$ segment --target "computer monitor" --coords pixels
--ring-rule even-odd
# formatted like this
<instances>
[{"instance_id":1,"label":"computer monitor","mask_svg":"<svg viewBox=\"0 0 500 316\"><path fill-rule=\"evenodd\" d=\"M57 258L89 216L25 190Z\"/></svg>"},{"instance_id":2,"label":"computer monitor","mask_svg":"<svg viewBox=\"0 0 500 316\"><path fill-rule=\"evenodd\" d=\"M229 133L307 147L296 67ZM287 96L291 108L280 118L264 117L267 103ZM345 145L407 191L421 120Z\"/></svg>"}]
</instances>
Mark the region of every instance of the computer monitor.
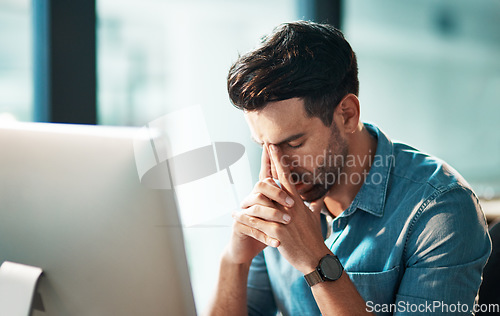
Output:
<instances>
[{"instance_id":1,"label":"computer monitor","mask_svg":"<svg viewBox=\"0 0 500 316\"><path fill-rule=\"evenodd\" d=\"M43 304L32 310L33 315L196 315L190 282L182 231L173 193L166 190L154 190L141 185L137 172L133 145L138 129L134 128L35 123L18 123L0 127L0 263L10 261L40 267L44 271L36 289Z\"/></svg>"}]
</instances>

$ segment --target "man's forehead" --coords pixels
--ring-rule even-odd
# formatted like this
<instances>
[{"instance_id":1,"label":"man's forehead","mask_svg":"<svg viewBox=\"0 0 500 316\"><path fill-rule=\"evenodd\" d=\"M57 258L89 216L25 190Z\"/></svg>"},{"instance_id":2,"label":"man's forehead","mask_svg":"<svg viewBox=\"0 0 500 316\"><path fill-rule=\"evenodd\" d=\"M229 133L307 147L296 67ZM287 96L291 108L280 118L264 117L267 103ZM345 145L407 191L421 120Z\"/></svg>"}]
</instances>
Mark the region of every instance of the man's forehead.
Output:
<instances>
[{"instance_id":1,"label":"man's forehead","mask_svg":"<svg viewBox=\"0 0 500 316\"><path fill-rule=\"evenodd\" d=\"M260 144L268 143L277 144L296 139L304 134L307 127L310 123L311 118L306 116L302 101L298 102L297 100L292 99L282 101L272 102L262 110L245 112L245 118L250 128L252 139L256 142Z\"/></svg>"}]
</instances>

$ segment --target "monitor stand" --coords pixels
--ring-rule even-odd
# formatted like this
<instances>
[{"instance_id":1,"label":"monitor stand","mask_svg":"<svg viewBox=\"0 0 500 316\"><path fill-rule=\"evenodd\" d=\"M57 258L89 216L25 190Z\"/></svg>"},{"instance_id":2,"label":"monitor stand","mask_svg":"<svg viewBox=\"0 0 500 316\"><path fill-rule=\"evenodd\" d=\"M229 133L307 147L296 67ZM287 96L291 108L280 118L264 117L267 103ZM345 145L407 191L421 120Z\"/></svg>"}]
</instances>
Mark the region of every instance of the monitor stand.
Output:
<instances>
[{"instance_id":1,"label":"monitor stand","mask_svg":"<svg viewBox=\"0 0 500 316\"><path fill-rule=\"evenodd\" d=\"M34 295L38 279L42 273L42 269L37 267L30 266L22 264L5 261L0 267L0 315L30 315Z\"/></svg>"}]
</instances>

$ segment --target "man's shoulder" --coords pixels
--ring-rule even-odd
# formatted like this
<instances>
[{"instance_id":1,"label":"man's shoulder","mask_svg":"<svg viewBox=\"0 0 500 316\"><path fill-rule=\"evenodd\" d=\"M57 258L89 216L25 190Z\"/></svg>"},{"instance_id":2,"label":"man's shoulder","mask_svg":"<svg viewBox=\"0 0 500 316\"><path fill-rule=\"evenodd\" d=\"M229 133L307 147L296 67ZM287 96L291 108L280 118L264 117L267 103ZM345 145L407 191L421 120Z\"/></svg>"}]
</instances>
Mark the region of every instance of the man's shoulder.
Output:
<instances>
[{"instance_id":1,"label":"man's shoulder","mask_svg":"<svg viewBox=\"0 0 500 316\"><path fill-rule=\"evenodd\" d=\"M458 171L441 159L420 151L406 144L395 142L393 146L394 162L390 172L386 206L394 212L405 212L409 218L419 217L422 212L427 212L430 207L434 212L443 213L454 212L455 216L467 218L478 218L483 216L477 196L471 187Z\"/></svg>"},{"instance_id":2,"label":"man's shoulder","mask_svg":"<svg viewBox=\"0 0 500 316\"><path fill-rule=\"evenodd\" d=\"M364 123L365 128L374 136L378 138L377 157L376 161L384 168L376 168L373 172L385 172L385 168L389 168L389 184L400 186L403 185L408 189L414 189L420 187L428 187L435 190L446 190L446 188L458 185L470 189L470 186L464 178L452 167L447 163L439 158L427 153L421 151L403 142L393 141L379 129L376 125L368 123Z\"/></svg>"},{"instance_id":3,"label":"man's shoulder","mask_svg":"<svg viewBox=\"0 0 500 316\"><path fill-rule=\"evenodd\" d=\"M460 187L471 191L470 186L460 173L447 163L439 158L423 152L408 145L400 142L394 142L394 158L393 167L391 171L391 176L397 181L403 181L410 186L427 186L429 190L440 191L445 191L456 187Z\"/></svg>"}]
</instances>

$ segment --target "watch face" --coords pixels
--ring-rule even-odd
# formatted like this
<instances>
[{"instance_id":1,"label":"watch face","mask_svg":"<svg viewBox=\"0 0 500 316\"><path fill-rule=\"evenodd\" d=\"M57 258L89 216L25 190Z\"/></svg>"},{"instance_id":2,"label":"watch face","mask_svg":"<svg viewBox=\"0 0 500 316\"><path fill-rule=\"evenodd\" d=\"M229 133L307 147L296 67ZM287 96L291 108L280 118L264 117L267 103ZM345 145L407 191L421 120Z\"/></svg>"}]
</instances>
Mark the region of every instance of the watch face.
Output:
<instances>
[{"instance_id":1,"label":"watch face","mask_svg":"<svg viewBox=\"0 0 500 316\"><path fill-rule=\"evenodd\" d=\"M333 281L339 279L342 274L343 269L341 264L338 259L334 256L330 255L327 255L321 259L320 264L321 273L322 273L325 279Z\"/></svg>"}]
</instances>

